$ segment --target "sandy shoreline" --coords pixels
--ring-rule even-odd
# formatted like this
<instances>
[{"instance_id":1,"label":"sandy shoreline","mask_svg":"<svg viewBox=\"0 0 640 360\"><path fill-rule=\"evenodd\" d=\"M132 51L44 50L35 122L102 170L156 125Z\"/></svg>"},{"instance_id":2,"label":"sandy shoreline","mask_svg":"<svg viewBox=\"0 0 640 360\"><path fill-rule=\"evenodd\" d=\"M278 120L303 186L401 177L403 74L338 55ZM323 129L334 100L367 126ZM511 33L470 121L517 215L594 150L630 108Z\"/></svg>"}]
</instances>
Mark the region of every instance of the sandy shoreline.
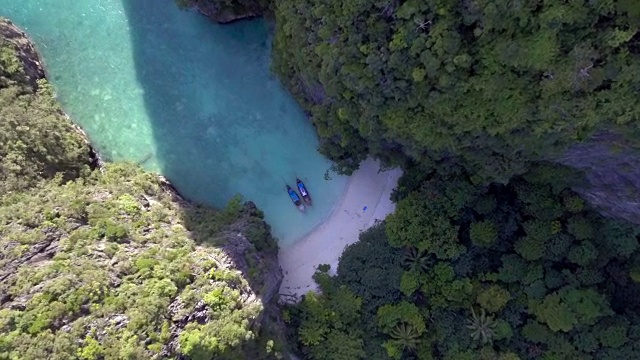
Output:
<instances>
[{"instance_id":1,"label":"sandy shoreline","mask_svg":"<svg viewBox=\"0 0 640 360\"><path fill-rule=\"evenodd\" d=\"M283 247L279 253L279 261L284 273L284 277L280 290L282 301L290 301L316 288L312 278L318 264L330 264L332 273L336 271L339 258L346 246L357 241L360 232L372 226L378 220L383 219L394 210L395 206L389 198L391 193L402 173L400 168L378 173L380 168L378 162L368 158L349 179L341 201L325 221L302 239L289 246Z\"/></svg>"}]
</instances>

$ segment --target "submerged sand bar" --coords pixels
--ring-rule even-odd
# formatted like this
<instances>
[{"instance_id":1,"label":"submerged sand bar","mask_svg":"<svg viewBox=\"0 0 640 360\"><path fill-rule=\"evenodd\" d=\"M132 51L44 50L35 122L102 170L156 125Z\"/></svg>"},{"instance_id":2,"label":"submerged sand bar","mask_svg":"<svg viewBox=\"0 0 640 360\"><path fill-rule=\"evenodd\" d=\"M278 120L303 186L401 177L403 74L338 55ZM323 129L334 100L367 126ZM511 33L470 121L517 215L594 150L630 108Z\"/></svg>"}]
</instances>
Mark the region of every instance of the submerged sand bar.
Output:
<instances>
[{"instance_id":1,"label":"submerged sand bar","mask_svg":"<svg viewBox=\"0 0 640 360\"><path fill-rule=\"evenodd\" d=\"M284 277L280 290L282 301L292 301L308 292L316 290L316 285L311 277L319 264L330 264L332 273L336 271L339 258L346 246L357 241L360 232L372 226L379 220L383 219L395 209L395 204L390 201L390 195L402 173L401 169L393 169L379 173L380 167L378 162L372 159L367 159L349 179L343 197L331 214L323 223L302 239L289 246L283 247L279 253L279 260L284 273Z\"/></svg>"}]
</instances>

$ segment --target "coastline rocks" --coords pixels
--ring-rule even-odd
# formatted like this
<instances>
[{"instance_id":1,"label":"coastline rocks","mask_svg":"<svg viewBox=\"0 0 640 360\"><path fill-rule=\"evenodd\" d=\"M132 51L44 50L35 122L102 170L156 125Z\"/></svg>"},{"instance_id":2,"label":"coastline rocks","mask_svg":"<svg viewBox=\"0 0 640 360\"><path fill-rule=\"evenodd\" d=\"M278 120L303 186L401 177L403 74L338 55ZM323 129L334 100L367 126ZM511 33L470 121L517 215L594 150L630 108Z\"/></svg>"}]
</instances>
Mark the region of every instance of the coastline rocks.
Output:
<instances>
[{"instance_id":1,"label":"coastline rocks","mask_svg":"<svg viewBox=\"0 0 640 360\"><path fill-rule=\"evenodd\" d=\"M51 117L65 124L63 131L79 131L89 147L90 162L101 173L93 173L92 180L59 187L52 182L32 189L20 203L6 206L30 207L26 203L43 205L42 214L32 215L6 208L4 222L0 222L0 243L4 250L0 256L0 310L12 311L16 319L33 315L32 299L59 282L65 286L55 290L65 294L86 285L92 292L70 311L59 314L42 328L30 330L31 335L25 335L33 348L47 345L34 335L46 330L50 336L104 341L121 341L120 330L132 324L151 323L153 319L141 316L146 305L124 302L112 313L99 313L90 309L107 309L105 298L113 299L130 291L130 298L155 299L154 306L167 299L157 310L171 315L160 331L156 326L150 329L162 334L162 342L152 344L142 337L136 345L145 356L152 353L144 348L149 345L157 352L162 350L167 357L179 356L180 335L204 323L214 327L221 321L215 314L218 300L236 305L224 311L231 312L243 332L249 328L254 334L263 329L284 343L284 331L277 305L277 295L283 276L277 257L278 246L255 203L245 203L229 222L212 232L207 221L213 221L209 209L203 209L182 197L168 180L127 164L110 164L104 166L82 130L76 126L65 116ZM19 81L25 92L35 91L46 74L35 48L27 36L8 20L0 20L0 39L6 39L17 48L16 54L22 63L29 83ZM177 266L170 271L182 271L176 279L165 275L163 266ZM41 138L35 138L28 146L53 148L58 144L40 144ZM8 344L6 348L19 354L20 350L18 342ZM139 296L141 290L132 291L136 287L149 290L151 295ZM218 289L225 289L225 296L214 292ZM30 271L37 271L42 277L31 276ZM77 347L79 343L68 342L67 347ZM26 281L33 282L26 286L16 286ZM59 267L62 262L68 262L71 266ZM84 164L85 148L80 153ZM6 214L18 214L15 218Z\"/></svg>"},{"instance_id":2,"label":"coastline rocks","mask_svg":"<svg viewBox=\"0 0 640 360\"><path fill-rule=\"evenodd\" d=\"M46 79L46 72L40 57L33 43L26 33L9 20L4 18L0 18L0 41L6 41L13 45L16 51L16 55L22 64L24 73L26 77L26 82L34 92L38 90L38 80ZM59 113L69 120L75 131L79 133L87 145L89 150L87 155L89 160L88 163L91 169L101 168L104 164L98 152L91 145L87 135L82 129L70 120L69 116L60 109Z\"/></svg>"},{"instance_id":3,"label":"coastline rocks","mask_svg":"<svg viewBox=\"0 0 640 360\"><path fill-rule=\"evenodd\" d=\"M37 52L35 48L27 35L8 19L0 18L0 38L13 44L17 50L16 55L20 60L22 62L25 75L29 84L32 88L37 89L37 80L45 78L45 72Z\"/></svg>"},{"instance_id":4,"label":"coastline rocks","mask_svg":"<svg viewBox=\"0 0 640 360\"><path fill-rule=\"evenodd\" d=\"M262 214L253 202L249 201L244 204L240 218L224 231L226 241L222 249L235 269L239 270L250 283L259 284L257 294L265 304L276 300L283 277L283 273L277 258L278 248L276 241L270 234L270 226L262 220ZM252 268L248 263L257 264L256 268L260 276L253 276Z\"/></svg>"},{"instance_id":5,"label":"coastline rocks","mask_svg":"<svg viewBox=\"0 0 640 360\"><path fill-rule=\"evenodd\" d=\"M235 304L223 312L239 325L238 329L285 343L285 331L277 305L277 294L283 275L277 259L277 245L255 204L248 202L234 212L234 220L212 232L207 221L216 221L209 210L183 199L167 181L129 165L108 164L103 171L104 180L88 182L62 197L58 194L50 194L53 200L60 213L48 212L50 218L58 219L57 227L48 226L46 220L37 217L27 225L5 215L16 212L5 208L4 218L0 216L0 245L6 250L0 256L0 310L11 312L16 319L26 319L33 314L34 301L56 285L63 304L76 292L90 286L97 297L82 298L79 309L56 315L47 328L54 338L72 337L80 342L90 336L103 346L121 340L119 334L132 323L139 325L144 320L157 342L160 330L147 317L140 317L144 308L142 302L148 301L155 306L159 304L156 315L167 319L163 339L155 345L157 353L166 358L179 358L186 353L183 336L198 326L228 326L219 316L222 304ZM110 225L113 230L121 225L125 232L117 235L102 233L102 225L95 221L97 213L106 221L116 214L119 221ZM86 214L77 219L66 211L71 198L78 200L86 207ZM42 234L39 241L22 250L21 245L27 238L15 234ZM125 300L118 308L109 308L106 298ZM184 270L182 277L167 276L167 268ZM256 351L260 349L237 345L236 351ZM35 336L25 336L37 346L42 345ZM149 294L140 297L130 292L134 289ZM151 358L153 353L145 351L139 358ZM14 351L16 344L10 342L8 349ZM223 296L214 289L225 289ZM116 185L105 185L109 181L116 181ZM73 245L80 238L83 244Z\"/></svg>"},{"instance_id":6,"label":"coastline rocks","mask_svg":"<svg viewBox=\"0 0 640 360\"><path fill-rule=\"evenodd\" d=\"M238 271L249 284L241 289L241 297L244 308L261 308L262 310L258 316L250 321L250 326L256 333L266 326L271 329L270 333L284 343L286 330L280 319L277 301L278 292L283 278L283 273L277 259L277 245L274 238L269 233L269 225L261 219L261 214L253 202L245 202L239 216L236 221L222 230L221 235L224 245L220 248L221 252L216 258L216 262L220 268ZM184 305L182 299L178 297L168 306L171 314L183 313L182 317L173 324L171 328L172 339L162 352L166 355L175 354L179 347L178 342L179 337L189 323L206 324L209 320L210 309L202 300L188 313L183 312ZM270 244L270 249L259 249L253 243L257 242L265 241ZM260 239L254 238L256 233L264 234L264 238Z\"/></svg>"},{"instance_id":7,"label":"coastline rocks","mask_svg":"<svg viewBox=\"0 0 640 360\"><path fill-rule=\"evenodd\" d=\"M218 23L225 24L244 19L247 19L260 16L264 13L264 8L258 1L248 0L234 0L232 5L225 1L205 0L195 0L188 3L202 14Z\"/></svg>"}]
</instances>

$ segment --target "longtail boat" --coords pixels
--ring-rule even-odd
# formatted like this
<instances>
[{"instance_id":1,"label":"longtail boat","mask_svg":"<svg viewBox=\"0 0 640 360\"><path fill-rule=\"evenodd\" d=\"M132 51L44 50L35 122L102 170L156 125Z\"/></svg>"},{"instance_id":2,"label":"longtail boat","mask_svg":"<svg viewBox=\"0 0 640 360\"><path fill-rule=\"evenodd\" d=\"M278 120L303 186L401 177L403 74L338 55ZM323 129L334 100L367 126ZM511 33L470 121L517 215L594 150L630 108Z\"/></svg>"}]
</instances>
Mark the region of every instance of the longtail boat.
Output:
<instances>
[{"instance_id":1,"label":"longtail boat","mask_svg":"<svg viewBox=\"0 0 640 360\"><path fill-rule=\"evenodd\" d=\"M304 201L308 206L312 206L312 200L308 191L306 187L302 181L298 178L296 178L296 181L297 187Z\"/></svg>"},{"instance_id":2,"label":"longtail boat","mask_svg":"<svg viewBox=\"0 0 640 360\"><path fill-rule=\"evenodd\" d=\"M290 198L294 204L301 212L305 212L305 206L302 202L302 201L296 192L288 185L286 185L286 189L288 194Z\"/></svg>"}]
</instances>

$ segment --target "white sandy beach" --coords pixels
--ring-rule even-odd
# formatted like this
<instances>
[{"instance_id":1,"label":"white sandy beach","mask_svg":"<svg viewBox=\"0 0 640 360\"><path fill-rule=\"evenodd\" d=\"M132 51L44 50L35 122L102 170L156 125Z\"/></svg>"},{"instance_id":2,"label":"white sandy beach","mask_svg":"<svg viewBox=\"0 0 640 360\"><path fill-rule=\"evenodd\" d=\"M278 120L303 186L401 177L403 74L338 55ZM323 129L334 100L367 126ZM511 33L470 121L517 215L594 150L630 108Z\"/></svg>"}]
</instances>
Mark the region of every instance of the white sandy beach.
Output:
<instances>
[{"instance_id":1,"label":"white sandy beach","mask_svg":"<svg viewBox=\"0 0 640 360\"><path fill-rule=\"evenodd\" d=\"M279 256L280 264L284 273L284 278L280 289L281 299L285 301L291 301L309 291L315 290L316 286L312 278L319 264L330 264L332 274L336 271L339 258L346 246L357 241L360 232L374 225L377 220L382 220L395 209L395 204L390 201L389 197L402 172L399 168L379 173L379 163L371 159L367 159L353 175L349 178L343 198L326 220L309 234L292 245L280 249Z\"/></svg>"}]
</instances>

